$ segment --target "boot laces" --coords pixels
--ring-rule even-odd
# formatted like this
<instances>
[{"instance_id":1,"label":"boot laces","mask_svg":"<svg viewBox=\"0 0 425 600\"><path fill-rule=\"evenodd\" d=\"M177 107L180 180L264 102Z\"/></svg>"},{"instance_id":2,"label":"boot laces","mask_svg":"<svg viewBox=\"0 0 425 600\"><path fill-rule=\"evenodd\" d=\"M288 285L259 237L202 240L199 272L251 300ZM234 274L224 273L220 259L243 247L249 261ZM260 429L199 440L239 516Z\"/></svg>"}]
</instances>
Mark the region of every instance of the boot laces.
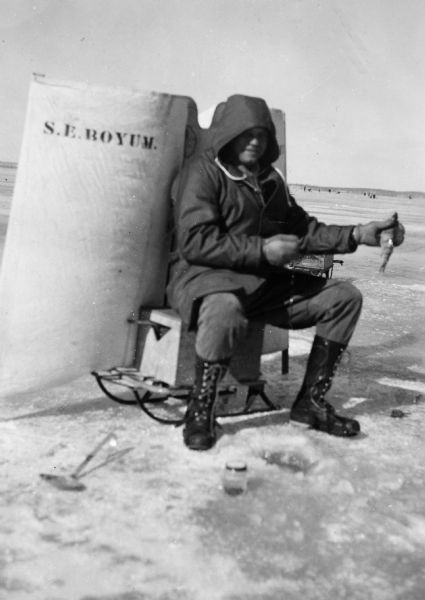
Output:
<instances>
[{"instance_id":1,"label":"boot laces","mask_svg":"<svg viewBox=\"0 0 425 600\"><path fill-rule=\"evenodd\" d=\"M341 360L342 356L344 352L344 348L341 348L332 366L331 371L327 375L323 375L319 377L315 391L317 393L313 393L313 399L316 404L321 408L325 410L329 415L335 415L336 413L335 409L330 403L326 401L324 397L329 390L332 384L335 374L337 368Z\"/></svg>"},{"instance_id":2,"label":"boot laces","mask_svg":"<svg viewBox=\"0 0 425 600\"><path fill-rule=\"evenodd\" d=\"M221 368L216 366L208 365L203 370L201 386L199 390L194 392L194 401L192 405L192 410L190 410L190 419L200 424L207 422L212 417L212 413L211 409L214 403L216 394L216 388L221 372Z\"/></svg>"},{"instance_id":3,"label":"boot laces","mask_svg":"<svg viewBox=\"0 0 425 600\"><path fill-rule=\"evenodd\" d=\"M321 408L325 410L329 414L335 414L335 409L330 403L325 400L325 395L331 386L333 377L332 376L327 378L323 377L320 378L312 396L313 401Z\"/></svg>"}]
</instances>

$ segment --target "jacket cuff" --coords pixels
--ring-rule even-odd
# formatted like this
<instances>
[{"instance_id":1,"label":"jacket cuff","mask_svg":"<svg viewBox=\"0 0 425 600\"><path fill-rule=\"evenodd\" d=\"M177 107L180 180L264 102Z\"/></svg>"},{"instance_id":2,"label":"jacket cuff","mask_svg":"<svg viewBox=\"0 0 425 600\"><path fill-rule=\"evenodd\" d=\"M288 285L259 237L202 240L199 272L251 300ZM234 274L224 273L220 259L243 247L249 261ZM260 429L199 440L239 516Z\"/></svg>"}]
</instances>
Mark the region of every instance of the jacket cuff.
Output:
<instances>
[{"instance_id":1,"label":"jacket cuff","mask_svg":"<svg viewBox=\"0 0 425 600\"><path fill-rule=\"evenodd\" d=\"M353 252L357 249L358 245L358 242L354 234L354 232L355 226L352 226L350 231L348 241L348 248L349 252Z\"/></svg>"}]
</instances>

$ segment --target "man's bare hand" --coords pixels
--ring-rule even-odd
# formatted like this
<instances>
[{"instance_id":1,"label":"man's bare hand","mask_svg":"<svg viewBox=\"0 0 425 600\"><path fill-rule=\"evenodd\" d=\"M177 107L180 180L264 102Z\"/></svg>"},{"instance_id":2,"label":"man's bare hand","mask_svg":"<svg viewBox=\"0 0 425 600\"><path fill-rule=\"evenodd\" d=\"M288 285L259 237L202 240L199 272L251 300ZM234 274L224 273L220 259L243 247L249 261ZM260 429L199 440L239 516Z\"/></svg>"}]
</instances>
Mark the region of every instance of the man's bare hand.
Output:
<instances>
[{"instance_id":1,"label":"man's bare hand","mask_svg":"<svg viewBox=\"0 0 425 600\"><path fill-rule=\"evenodd\" d=\"M363 225L360 224L355 227L353 231L353 235L357 243L372 246L380 246L380 241L381 233L386 230L392 230L394 246L398 246L403 242L405 230L403 226L398 220L398 214L394 213L391 217L383 221L373 221Z\"/></svg>"},{"instance_id":2,"label":"man's bare hand","mask_svg":"<svg viewBox=\"0 0 425 600\"><path fill-rule=\"evenodd\" d=\"M274 266L281 267L295 259L299 254L299 247L300 241L297 236L293 235L279 234L263 240L263 253L268 263Z\"/></svg>"}]
</instances>

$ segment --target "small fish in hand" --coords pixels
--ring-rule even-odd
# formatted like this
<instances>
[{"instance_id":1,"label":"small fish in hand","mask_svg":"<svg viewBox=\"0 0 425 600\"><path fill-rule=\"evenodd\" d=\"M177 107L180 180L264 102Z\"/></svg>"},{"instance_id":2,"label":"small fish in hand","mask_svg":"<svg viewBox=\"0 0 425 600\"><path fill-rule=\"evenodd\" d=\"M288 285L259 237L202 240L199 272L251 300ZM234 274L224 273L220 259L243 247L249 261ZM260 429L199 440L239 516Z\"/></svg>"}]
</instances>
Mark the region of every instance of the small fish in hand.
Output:
<instances>
[{"instance_id":1,"label":"small fish in hand","mask_svg":"<svg viewBox=\"0 0 425 600\"><path fill-rule=\"evenodd\" d=\"M381 256L382 260L379 270L379 272L384 273L386 267L395 247L400 245L403 243L405 235L405 228L398 220L398 214L394 212L393 218L395 219L394 226L383 230L380 235Z\"/></svg>"},{"instance_id":2,"label":"small fish in hand","mask_svg":"<svg viewBox=\"0 0 425 600\"><path fill-rule=\"evenodd\" d=\"M381 256L382 260L379 270L379 272L384 273L387 264L393 252L394 247L393 238L393 229L383 231L380 237L381 252Z\"/></svg>"}]
</instances>

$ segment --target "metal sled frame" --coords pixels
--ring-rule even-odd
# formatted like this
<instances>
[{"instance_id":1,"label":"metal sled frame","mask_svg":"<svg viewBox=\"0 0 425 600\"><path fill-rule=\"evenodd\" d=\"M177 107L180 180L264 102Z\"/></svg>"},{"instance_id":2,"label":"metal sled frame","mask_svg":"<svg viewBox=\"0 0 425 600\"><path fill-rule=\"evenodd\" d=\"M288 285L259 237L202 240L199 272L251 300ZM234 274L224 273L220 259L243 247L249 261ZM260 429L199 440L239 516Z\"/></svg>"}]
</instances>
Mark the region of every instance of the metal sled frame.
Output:
<instances>
[{"instance_id":1,"label":"metal sled frame","mask_svg":"<svg viewBox=\"0 0 425 600\"><path fill-rule=\"evenodd\" d=\"M187 404L192 388L191 386L173 386L152 377L143 375L137 367L114 367L106 371L91 371L103 393L112 400L123 405L138 405L143 412L155 421L166 424L181 425L184 421L184 417L178 418L166 418L156 415L153 406L166 403L169 399L180 400ZM240 381L239 384L248 387L242 410L223 414L217 414L216 417L231 417L280 410L265 393L265 381L261 379L250 381ZM151 309L141 307L138 318L132 317L127 320L138 328L137 339L139 339L141 332L141 328L148 327L152 328L158 340L170 329L149 319L148 314ZM221 386L217 392L224 406L231 397L236 395L238 384ZM119 388L129 390L134 398L128 399L119 396ZM264 408L254 409L253 405L258 396L263 401ZM135 365L139 364L141 359L136 348L135 359ZM281 366L287 369L287 364ZM135 345L138 349L138 341Z\"/></svg>"},{"instance_id":2,"label":"metal sled frame","mask_svg":"<svg viewBox=\"0 0 425 600\"><path fill-rule=\"evenodd\" d=\"M142 411L155 421L165 424L181 425L184 421L184 416L178 419L158 417L150 406L165 402L171 398L187 402L191 391L191 386L174 387L150 377L142 376L136 368L126 368L114 367L107 371L93 371L92 373L103 393L112 400L124 405L138 405ZM233 417L279 410L266 394L264 388L266 382L262 379L250 382L240 382L248 388L243 409L237 412L218 414L215 417ZM225 401L237 392L237 385L229 385L219 389L218 394ZM134 399L125 399L112 392L110 388L115 386L131 390ZM266 408L258 409L251 409L257 397L260 397Z\"/></svg>"}]
</instances>

